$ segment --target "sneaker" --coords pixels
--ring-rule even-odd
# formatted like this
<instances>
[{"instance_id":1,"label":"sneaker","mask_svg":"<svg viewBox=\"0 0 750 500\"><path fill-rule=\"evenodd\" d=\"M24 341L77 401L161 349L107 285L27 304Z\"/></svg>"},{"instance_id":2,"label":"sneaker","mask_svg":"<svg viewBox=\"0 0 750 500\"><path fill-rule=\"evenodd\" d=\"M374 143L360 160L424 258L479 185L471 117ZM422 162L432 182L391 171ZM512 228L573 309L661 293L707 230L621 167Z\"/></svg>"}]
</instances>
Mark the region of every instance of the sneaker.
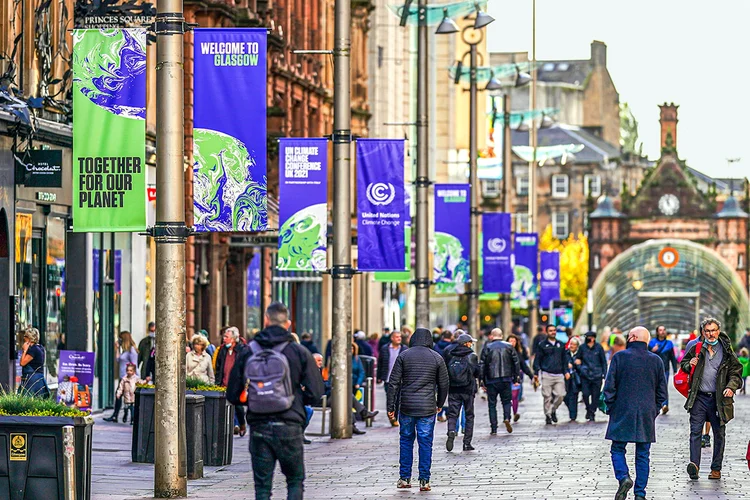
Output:
<instances>
[{"instance_id":1,"label":"sneaker","mask_svg":"<svg viewBox=\"0 0 750 500\"><path fill-rule=\"evenodd\" d=\"M513 421L514 423L519 421L520 417L520 414L516 413L515 415L514 413Z\"/></svg>"},{"instance_id":2,"label":"sneaker","mask_svg":"<svg viewBox=\"0 0 750 500\"><path fill-rule=\"evenodd\" d=\"M312 441L308 439L305 437L303 437L303 444L307 445L312 444Z\"/></svg>"},{"instance_id":3,"label":"sneaker","mask_svg":"<svg viewBox=\"0 0 750 500\"><path fill-rule=\"evenodd\" d=\"M699 470L698 466L694 463L690 462L687 467L687 471L689 476L692 480L698 480L699 478Z\"/></svg>"},{"instance_id":4,"label":"sneaker","mask_svg":"<svg viewBox=\"0 0 750 500\"><path fill-rule=\"evenodd\" d=\"M420 491L431 491L429 480L425 480L421 479L419 481L420 487Z\"/></svg>"},{"instance_id":5,"label":"sneaker","mask_svg":"<svg viewBox=\"0 0 750 500\"><path fill-rule=\"evenodd\" d=\"M551 416L547 415L546 418L546 425L551 425L553 424Z\"/></svg>"},{"instance_id":6,"label":"sneaker","mask_svg":"<svg viewBox=\"0 0 750 500\"><path fill-rule=\"evenodd\" d=\"M116 423L117 421L117 415L112 415L112 416L104 418L101 420L108 422L112 422Z\"/></svg>"},{"instance_id":7,"label":"sneaker","mask_svg":"<svg viewBox=\"0 0 750 500\"><path fill-rule=\"evenodd\" d=\"M366 434L366 431L363 431L357 428L357 426L353 424L352 427L352 431L354 435L362 435Z\"/></svg>"},{"instance_id":8,"label":"sneaker","mask_svg":"<svg viewBox=\"0 0 750 500\"><path fill-rule=\"evenodd\" d=\"M625 500L627 497L628 491L632 488L634 483L630 477L627 477L619 482L619 486L615 496L615 500Z\"/></svg>"},{"instance_id":9,"label":"sneaker","mask_svg":"<svg viewBox=\"0 0 750 500\"><path fill-rule=\"evenodd\" d=\"M552 422L557 423L558 423L558 419L556 413L557 412L552 412L551 417Z\"/></svg>"},{"instance_id":10,"label":"sneaker","mask_svg":"<svg viewBox=\"0 0 750 500\"><path fill-rule=\"evenodd\" d=\"M492 428L490 434L492 436L497 435L497 430L496 428Z\"/></svg>"},{"instance_id":11,"label":"sneaker","mask_svg":"<svg viewBox=\"0 0 750 500\"><path fill-rule=\"evenodd\" d=\"M714 480L718 480L721 479L721 471L717 470L711 470L710 475L709 473L708 479Z\"/></svg>"},{"instance_id":12,"label":"sneaker","mask_svg":"<svg viewBox=\"0 0 750 500\"><path fill-rule=\"evenodd\" d=\"M473 451L476 449L470 444L466 444L466 442L463 446L463 451Z\"/></svg>"},{"instance_id":13,"label":"sneaker","mask_svg":"<svg viewBox=\"0 0 750 500\"><path fill-rule=\"evenodd\" d=\"M510 420L504 420L503 422L508 433L512 433L513 431L512 424L511 426Z\"/></svg>"},{"instance_id":14,"label":"sneaker","mask_svg":"<svg viewBox=\"0 0 750 500\"><path fill-rule=\"evenodd\" d=\"M400 478L397 482L397 488L402 489L407 488L411 488L410 478Z\"/></svg>"},{"instance_id":15,"label":"sneaker","mask_svg":"<svg viewBox=\"0 0 750 500\"><path fill-rule=\"evenodd\" d=\"M447 433L449 434L448 435L446 443L446 450L450 453L453 449L454 445L454 441L456 434L455 432L451 431Z\"/></svg>"},{"instance_id":16,"label":"sneaker","mask_svg":"<svg viewBox=\"0 0 750 500\"><path fill-rule=\"evenodd\" d=\"M595 422L595 416L593 413L588 419L589 422Z\"/></svg>"},{"instance_id":17,"label":"sneaker","mask_svg":"<svg viewBox=\"0 0 750 500\"><path fill-rule=\"evenodd\" d=\"M662 407L661 411L662 415L663 415L667 414L669 410L669 406L666 404Z\"/></svg>"}]
</instances>

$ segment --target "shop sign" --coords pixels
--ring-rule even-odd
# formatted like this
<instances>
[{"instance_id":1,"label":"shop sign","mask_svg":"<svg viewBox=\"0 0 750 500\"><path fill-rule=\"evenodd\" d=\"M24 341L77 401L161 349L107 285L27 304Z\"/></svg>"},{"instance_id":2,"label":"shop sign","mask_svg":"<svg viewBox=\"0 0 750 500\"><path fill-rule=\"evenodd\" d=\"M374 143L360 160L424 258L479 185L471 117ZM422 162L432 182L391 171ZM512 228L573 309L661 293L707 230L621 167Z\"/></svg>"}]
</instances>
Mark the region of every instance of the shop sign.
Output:
<instances>
[{"instance_id":1,"label":"shop sign","mask_svg":"<svg viewBox=\"0 0 750 500\"><path fill-rule=\"evenodd\" d=\"M37 192L36 195L36 199L39 201L54 203L57 199L57 195L55 193L47 192Z\"/></svg>"},{"instance_id":2,"label":"shop sign","mask_svg":"<svg viewBox=\"0 0 750 500\"><path fill-rule=\"evenodd\" d=\"M75 4L75 29L108 29L130 27L141 27L153 23L156 13L156 9L153 3L136 0L77 0Z\"/></svg>"},{"instance_id":3,"label":"shop sign","mask_svg":"<svg viewBox=\"0 0 750 500\"><path fill-rule=\"evenodd\" d=\"M15 156L16 172L16 182L27 187L37 187L58 188L62 188L62 150L28 150L23 153L19 153Z\"/></svg>"}]
</instances>

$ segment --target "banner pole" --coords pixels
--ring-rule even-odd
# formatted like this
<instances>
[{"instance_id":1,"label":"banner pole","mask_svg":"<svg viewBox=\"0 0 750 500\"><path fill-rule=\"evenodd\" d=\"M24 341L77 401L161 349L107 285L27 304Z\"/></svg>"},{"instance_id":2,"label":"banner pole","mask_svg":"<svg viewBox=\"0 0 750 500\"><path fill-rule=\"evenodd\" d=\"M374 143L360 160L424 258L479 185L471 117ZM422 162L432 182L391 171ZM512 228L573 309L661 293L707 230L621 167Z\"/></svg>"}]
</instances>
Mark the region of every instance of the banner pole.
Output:
<instances>
[{"instance_id":1,"label":"banner pole","mask_svg":"<svg viewBox=\"0 0 750 500\"><path fill-rule=\"evenodd\" d=\"M510 125L511 111L511 107L510 92L506 92L503 98L503 201L503 211L512 217L512 191L513 187L512 180L512 138ZM502 329L505 336L512 334L512 322L511 293L503 294L502 301Z\"/></svg>"},{"instance_id":2,"label":"banner pole","mask_svg":"<svg viewBox=\"0 0 750 500\"><path fill-rule=\"evenodd\" d=\"M480 215L478 206L479 188L477 165L478 148L477 143L477 44L473 42L470 46L470 98L469 109L470 115L469 119L470 133L469 142L470 192L471 220L470 225L470 282L468 286L468 321L469 333L479 340L480 328L479 291L479 219Z\"/></svg>"},{"instance_id":3,"label":"banner pole","mask_svg":"<svg viewBox=\"0 0 750 500\"><path fill-rule=\"evenodd\" d=\"M334 49L333 53L334 79L333 154L333 266L331 271L333 308L332 315L332 382L331 437L337 439L352 438L351 409L351 350L352 336L351 327L352 305L351 214L350 188L351 184L350 162L351 154L350 50L351 40L351 0L335 0Z\"/></svg>"},{"instance_id":4,"label":"banner pole","mask_svg":"<svg viewBox=\"0 0 750 500\"><path fill-rule=\"evenodd\" d=\"M185 224L183 159L184 151L184 106L183 37L185 30L182 0L160 0L157 4L157 12L154 30L157 36L156 52L156 102L157 178L156 223L151 232L156 244L156 353L155 436L154 496L158 498L187 497L186 437L185 430L185 334L186 330L185 291L185 244L189 231Z\"/></svg>"},{"instance_id":5,"label":"banner pole","mask_svg":"<svg viewBox=\"0 0 750 500\"><path fill-rule=\"evenodd\" d=\"M416 117L417 139L416 215L416 220L414 226L416 248L414 284L416 285L416 296L415 307L416 311L415 326L429 328L430 314L429 297L430 293L429 258L429 174L428 87L429 62L427 53L428 45L428 39L426 13L427 5L426 0L418 0L418 28L417 51L418 66L417 75L417 113Z\"/></svg>"}]
</instances>

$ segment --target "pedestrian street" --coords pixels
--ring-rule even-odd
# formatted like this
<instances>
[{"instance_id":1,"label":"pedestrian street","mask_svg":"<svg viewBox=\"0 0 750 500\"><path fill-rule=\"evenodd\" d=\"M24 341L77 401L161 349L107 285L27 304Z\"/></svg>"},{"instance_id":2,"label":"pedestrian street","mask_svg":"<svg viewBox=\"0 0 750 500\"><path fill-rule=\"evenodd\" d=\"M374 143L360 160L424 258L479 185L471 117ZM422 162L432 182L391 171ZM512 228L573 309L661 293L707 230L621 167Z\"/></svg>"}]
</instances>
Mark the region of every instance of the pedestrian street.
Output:
<instances>
[{"instance_id":1,"label":"pedestrian street","mask_svg":"<svg viewBox=\"0 0 750 500\"><path fill-rule=\"evenodd\" d=\"M509 436L501 425L497 436L489 436L487 402L477 397L473 445L477 448L475 452L461 452L458 445L451 454L445 451L446 423L436 424L431 484L432 492L419 492L418 486L404 491L394 488L398 477L398 429L390 427L384 413L385 399L382 386L377 387L377 407L382 411L366 434L349 440L332 440L327 437L308 436L314 443L305 447L305 499L420 499L425 498L535 500L551 499L613 499L616 489L609 454L609 441L603 440L607 417L599 412L595 423L568 423L565 405L558 410L559 425L545 426L540 392L533 392L527 382L520 410L521 418ZM688 416L681 406L685 400L670 386L670 412L657 418L657 442L651 448L651 475L647 490L649 499L706 499L729 500L750 498L749 472L745 456L750 435L750 396L736 395L736 418L728 424L723 476L720 481L708 481L710 450L704 449L700 481L692 482L685 471L688 460ZM94 500L116 500L151 498L153 485L153 465L131 463L130 455L130 425L104 423L99 416L95 425L92 487ZM235 439L233 464L225 467L205 467L205 479L189 481L189 498L234 500L254 498L247 437ZM274 483L274 498L286 498L284 477L277 468ZM320 430L320 417L317 412L308 430L315 432ZM628 445L629 467L634 478L633 445ZM583 420L581 403L578 420ZM413 483L416 478L416 453Z\"/></svg>"}]
</instances>

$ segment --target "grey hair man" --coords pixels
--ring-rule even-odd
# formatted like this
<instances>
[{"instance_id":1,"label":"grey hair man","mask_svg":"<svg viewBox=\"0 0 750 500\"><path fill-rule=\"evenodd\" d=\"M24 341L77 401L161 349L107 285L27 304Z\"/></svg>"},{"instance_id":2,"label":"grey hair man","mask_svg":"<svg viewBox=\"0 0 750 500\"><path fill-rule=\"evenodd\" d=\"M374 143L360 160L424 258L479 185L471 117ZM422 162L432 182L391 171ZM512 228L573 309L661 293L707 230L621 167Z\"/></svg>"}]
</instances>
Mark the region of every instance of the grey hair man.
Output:
<instances>
[{"instance_id":1,"label":"grey hair man","mask_svg":"<svg viewBox=\"0 0 750 500\"><path fill-rule=\"evenodd\" d=\"M489 335L489 340L485 345L481 354L482 377L483 385L487 390L491 435L496 435L498 426L497 413L497 397L500 396L503 409L503 422L509 434L513 431L510 421L512 404L512 384L520 379L520 362L517 352L510 343L503 341L503 331L499 328L494 328Z\"/></svg>"},{"instance_id":2,"label":"grey hair man","mask_svg":"<svg viewBox=\"0 0 750 500\"><path fill-rule=\"evenodd\" d=\"M701 439L704 423L709 422L714 435L714 444L711 470L708 479L720 480L724 452L726 425L734 416L734 395L742 386L742 367L732 347L728 335L721 331L721 324L717 319L709 317L703 320L700 325L703 341L699 351L697 344L688 349L681 362L681 369L688 374L694 370L690 388L685 408L690 414L690 461L687 467L687 471L691 479L698 480L701 456Z\"/></svg>"}]
</instances>

